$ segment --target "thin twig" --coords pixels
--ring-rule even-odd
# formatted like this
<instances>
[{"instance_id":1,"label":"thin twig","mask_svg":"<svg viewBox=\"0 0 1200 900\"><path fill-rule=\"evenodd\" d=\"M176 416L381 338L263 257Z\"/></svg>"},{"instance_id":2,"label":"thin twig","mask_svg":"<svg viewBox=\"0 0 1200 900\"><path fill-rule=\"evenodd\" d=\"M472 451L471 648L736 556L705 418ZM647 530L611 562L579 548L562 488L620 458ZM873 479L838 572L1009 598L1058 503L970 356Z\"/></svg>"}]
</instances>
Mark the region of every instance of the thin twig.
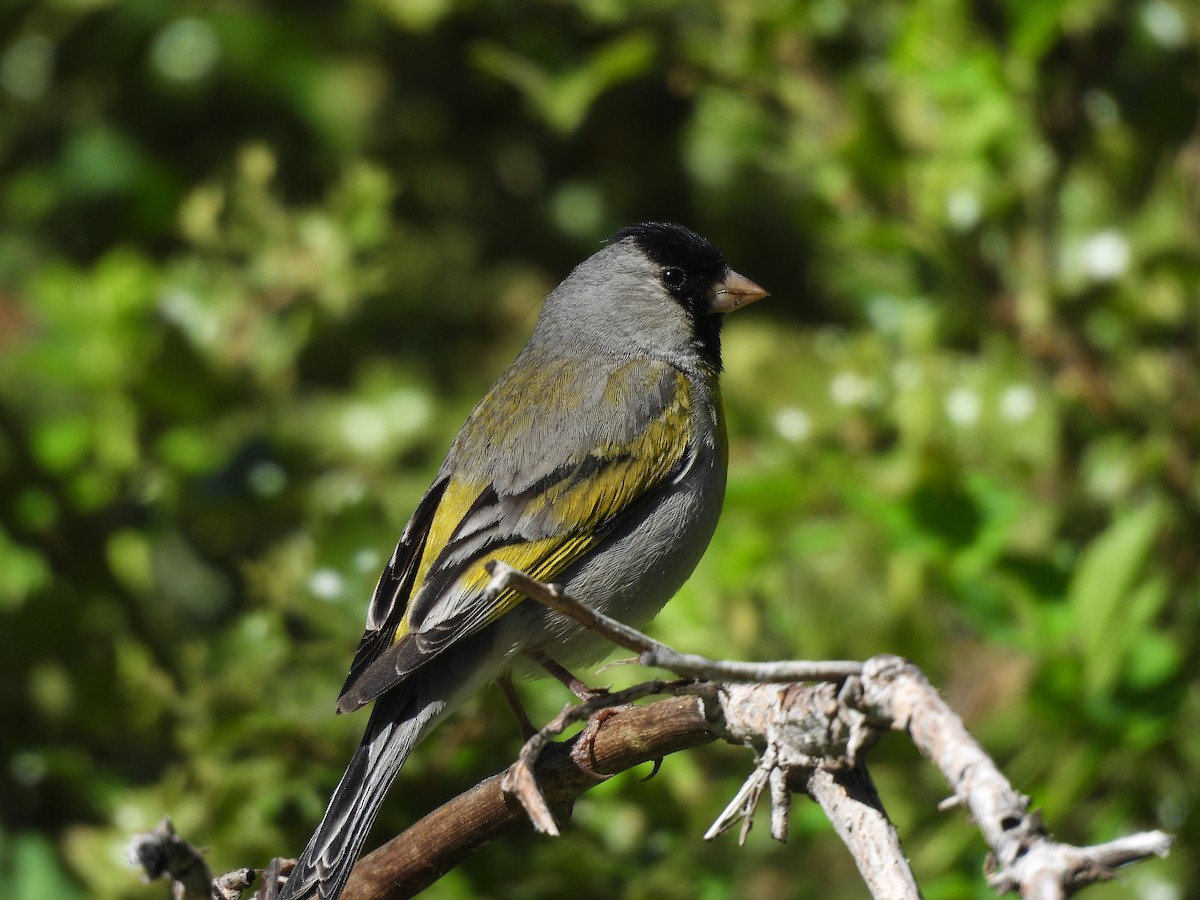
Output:
<instances>
[{"instance_id":1,"label":"thin twig","mask_svg":"<svg viewBox=\"0 0 1200 900\"><path fill-rule=\"evenodd\" d=\"M693 654L683 654L614 619L606 616L566 594L559 585L543 584L503 561L492 561L485 565L492 578L487 591L497 593L510 588L571 618L622 647L639 653L639 661L643 666L667 669L680 675L707 680L758 683L776 683L810 681L839 681L862 672L862 663L851 661L796 661L757 663L720 661Z\"/></svg>"}]
</instances>

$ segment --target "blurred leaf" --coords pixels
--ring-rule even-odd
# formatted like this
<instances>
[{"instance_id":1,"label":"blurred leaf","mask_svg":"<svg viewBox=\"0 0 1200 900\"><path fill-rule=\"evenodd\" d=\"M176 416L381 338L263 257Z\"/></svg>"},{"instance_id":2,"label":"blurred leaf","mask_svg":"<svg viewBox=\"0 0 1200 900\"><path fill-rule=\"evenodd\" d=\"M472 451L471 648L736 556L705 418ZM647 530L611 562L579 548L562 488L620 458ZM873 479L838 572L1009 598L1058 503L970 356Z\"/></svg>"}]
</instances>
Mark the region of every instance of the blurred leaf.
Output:
<instances>
[{"instance_id":1,"label":"blurred leaf","mask_svg":"<svg viewBox=\"0 0 1200 900\"><path fill-rule=\"evenodd\" d=\"M474 48L473 61L483 71L510 83L519 90L550 126L561 133L575 131L597 98L612 86L644 74L653 59L657 45L649 35L635 32L607 43L581 60L576 59L561 72L549 72L532 60L493 43L481 42Z\"/></svg>"},{"instance_id":2,"label":"blurred leaf","mask_svg":"<svg viewBox=\"0 0 1200 900\"><path fill-rule=\"evenodd\" d=\"M42 835L32 832L0 833L0 893L13 898L61 898L65 900L84 896L59 862L52 842Z\"/></svg>"},{"instance_id":3,"label":"blurred leaf","mask_svg":"<svg viewBox=\"0 0 1200 900\"><path fill-rule=\"evenodd\" d=\"M49 584L51 577L49 565L40 553L12 542L4 530L0 527L0 558L4 561L0 569L0 609L18 607Z\"/></svg>"},{"instance_id":4,"label":"blurred leaf","mask_svg":"<svg viewBox=\"0 0 1200 900\"><path fill-rule=\"evenodd\" d=\"M1131 642L1137 637L1137 626L1143 626L1167 597L1167 585L1158 579L1137 586L1136 581L1143 571L1163 519L1163 509L1152 502L1122 516L1092 542L1081 556L1068 589L1068 599L1088 674L1087 687L1099 697L1107 694L1122 668Z\"/></svg>"}]
</instances>

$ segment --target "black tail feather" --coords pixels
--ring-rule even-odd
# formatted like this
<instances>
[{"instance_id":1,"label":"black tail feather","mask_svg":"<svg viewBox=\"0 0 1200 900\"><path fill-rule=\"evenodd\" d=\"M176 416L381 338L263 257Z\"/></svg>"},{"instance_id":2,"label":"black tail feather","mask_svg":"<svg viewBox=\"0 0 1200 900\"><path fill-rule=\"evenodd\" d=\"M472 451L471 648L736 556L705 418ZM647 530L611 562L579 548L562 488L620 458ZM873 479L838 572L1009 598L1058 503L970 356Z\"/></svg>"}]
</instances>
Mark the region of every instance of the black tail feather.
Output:
<instances>
[{"instance_id":1,"label":"black tail feather","mask_svg":"<svg viewBox=\"0 0 1200 900\"><path fill-rule=\"evenodd\" d=\"M362 742L352 758L330 801L323 818L293 870L278 900L335 900L342 892L388 789L413 748L444 710L447 703L440 698L432 699L428 690L417 689L385 695L376 704Z\"/></svg>"}]
</instances>

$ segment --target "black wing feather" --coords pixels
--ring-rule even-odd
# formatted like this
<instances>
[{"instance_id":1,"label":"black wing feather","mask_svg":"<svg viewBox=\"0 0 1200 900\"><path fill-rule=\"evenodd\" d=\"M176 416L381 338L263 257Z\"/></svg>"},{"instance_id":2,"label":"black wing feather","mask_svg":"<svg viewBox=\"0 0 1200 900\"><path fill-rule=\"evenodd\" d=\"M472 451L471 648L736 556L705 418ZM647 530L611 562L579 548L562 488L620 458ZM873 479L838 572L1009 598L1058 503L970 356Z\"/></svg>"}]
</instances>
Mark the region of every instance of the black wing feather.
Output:
<instances>
[{"instance_id":1,"label":"black wing feather","mask_svg":"<svg viewBox=\"0 0 1200 900\"><path fill-rule=\"evenodd\" d=\"M406 526L390 560L378 582L368 609L366 628L358 646L346 681L339 695L338 710L345 713L360 704L343 704L352 688L374 661L390 647L410 599L417 570L434 516L449 481L447 474L434 483L423 497Z\"/></svg>"}]
</instances>

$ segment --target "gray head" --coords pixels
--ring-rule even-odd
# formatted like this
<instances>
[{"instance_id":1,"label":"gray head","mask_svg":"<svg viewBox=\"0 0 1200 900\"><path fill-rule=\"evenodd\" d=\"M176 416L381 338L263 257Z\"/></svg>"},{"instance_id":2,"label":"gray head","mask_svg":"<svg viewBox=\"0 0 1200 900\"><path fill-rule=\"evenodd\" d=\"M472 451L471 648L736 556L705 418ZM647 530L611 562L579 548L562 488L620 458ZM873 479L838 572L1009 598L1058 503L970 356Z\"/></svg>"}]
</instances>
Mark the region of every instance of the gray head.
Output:
<instances>
[{"instance_id":1,"label":"gray head","mask_svg":"<svg viewBox=\"0 0 1200 900\"><path fill-rule=\"evenodd\" d=\"M680 225L668 223L643 223L617 231L604 248L580 264L547 298L537 328L539 339L587 343L623 356L633 352L684 363L698 363L720 369L720 329L723 314L765 296L767 291L730 269L718 250L703 237Z\"/></svg>"}]
</instances>

